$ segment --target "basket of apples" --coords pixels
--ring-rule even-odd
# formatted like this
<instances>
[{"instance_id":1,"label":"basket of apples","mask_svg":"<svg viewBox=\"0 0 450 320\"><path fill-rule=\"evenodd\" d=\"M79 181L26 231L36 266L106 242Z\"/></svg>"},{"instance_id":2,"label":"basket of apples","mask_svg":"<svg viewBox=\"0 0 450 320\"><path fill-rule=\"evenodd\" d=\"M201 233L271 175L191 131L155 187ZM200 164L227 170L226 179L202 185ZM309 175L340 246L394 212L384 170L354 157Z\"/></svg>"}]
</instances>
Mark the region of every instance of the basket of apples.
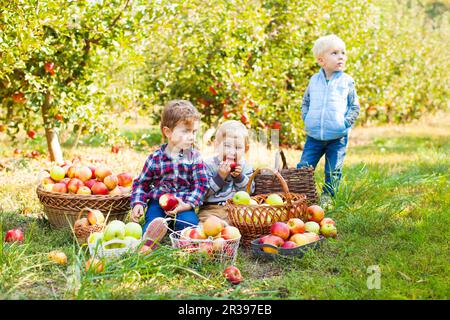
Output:
<instances>
[{"instance_id":1,"label":"basket of apples","mask_svg":"<svg viewBox=\"0 0 450 320\"><path fill-rule=\"evenodd\" d=\"M236 258L241 238L241 234L237 228L229 225L223 220L215 216L209 216L204 222L197 226L188 227L180 231L174 232L169 235L173 247L197 256L201 262L204 259L224 263L234 263Z\"/></svg>"},{"instance_id":2,"label":"basket of apples","mask_svg":"<svg viewBox=\"0 0 450 320\"><path fill-rule=\"evenodd\" d=\"M95 256L97 258L116 258L128 252L133 252L140 246L142 234L143 232L140 224L133 222L128 222L126 225L123 221L117 220L111 220L106 226L103 232L95 232L91 233L87 240L89 249L91 256Z\"/></svg>"},{"instance_id":3,"label":"basket of apples","mask_svg":"<svg viewBox=\"0 0 450 320\"><path fill-rule=\"evenodd\" d=\"M335 238L337 234L335 223L331 218L325 218L323 209L317 205L313 205L307 208L308 220L306 223L298 218L292 218L286 222L277 222L273 224L270 229L270 233L262 237L256 239L251 242L252 251L255 257L272 258L283 256L296 256L301 257L308 250L317 248L325 238L331 237Z\"/></svg>"},{"instance_id":4,"label":"basket of apples","mask_svg":"<svg viewBox=\"0 0 450 320\"><path fill-rule=\"evenodd\" d=\"M246 191L237 191L232 198L227 200L226 203L228 218L231 224L239 229L242 235L242 242L243 246L250 246L252 240L265 234L269 233L272 224L276 222L286 222L292 218L299 218L304 220L306 216L307 203L305 194L291 193L284 179L278 172L271 169L264 169L272 172L278 179L284 192L280 193L262 194L250 196L250 192L253 179L263 169L258 169L253 173L248 182Z\"/></svg>"},{"instance_id":5,"label":"basket of apples","mask_svg":"<svg viewBox=\"0 0 450 320\"><path fill-rule=\"evenodd\" d=\"M68 161L61 165L55 165L40 177L38 186L36 192L51 225L58 228L73 225L77 218L78 213L84 208L90 208L109 213L112 219L124 220L130 209L130 201L131 189L133 178L130 173L113 174L112 170L105 165L100 165L96 167L78 162L72 163Z\"/></svg>"}]
</instances>

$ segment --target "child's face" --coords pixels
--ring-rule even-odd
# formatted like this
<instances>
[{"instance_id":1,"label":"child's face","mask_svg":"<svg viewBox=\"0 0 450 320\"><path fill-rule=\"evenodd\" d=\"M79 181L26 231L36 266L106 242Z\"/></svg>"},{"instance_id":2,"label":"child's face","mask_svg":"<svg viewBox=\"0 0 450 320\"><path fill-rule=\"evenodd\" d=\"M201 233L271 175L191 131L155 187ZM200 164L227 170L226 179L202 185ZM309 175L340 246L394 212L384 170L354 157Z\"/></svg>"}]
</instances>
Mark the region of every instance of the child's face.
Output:
<instances>
[{"instance_id":1,"label":"child's face","mask_svg":"<svg viewBox=\"0 0 450 320\"><path fill-rule=\"evenodd\" d=\"M326 71L330 72L339 71L343 71L345 67L345 64L347 60L346 52L344 47L340 45L334 45L317 58L319 63Z\"/></svg>"},{"instance_id":2,"label":"child's face","mask_svg":"<svg viewBox=\"0 0 450 320\"><path fill-rule=\"evenodd\" d=\"M187 149L191 148L194 144L196 136L197 131L199 126L199 121L195 121L190 124L182 122L178 124L172 129L164 126L163 131L168 140L168 143L173 147L181 149Z\"/></svg>"},{"instance_id":3,"label":"child's face","mask_svg":"<svg viewBox=\"0 0 450 320\"><path fill-rule=\"evenodd\" d=\"M218 147L218 156L221 161L225 161L226 160L239 162L244 157L245 153L245 139L243 135L237 134L227 134L227 136L222 138L222 139L218 144L217 149Z\"/></svg>"}]
</instances>

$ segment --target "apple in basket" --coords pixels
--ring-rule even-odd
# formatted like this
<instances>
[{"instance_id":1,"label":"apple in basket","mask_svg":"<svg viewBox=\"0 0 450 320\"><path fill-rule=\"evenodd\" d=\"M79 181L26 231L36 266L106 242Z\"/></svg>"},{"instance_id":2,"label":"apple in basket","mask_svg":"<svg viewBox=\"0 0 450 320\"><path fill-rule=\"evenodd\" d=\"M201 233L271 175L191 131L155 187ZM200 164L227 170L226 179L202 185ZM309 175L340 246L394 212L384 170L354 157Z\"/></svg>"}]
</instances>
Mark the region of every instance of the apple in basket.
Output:
<instances>
[{"instance_id":1,"label":"apple in basket","mask_svg":"<svg viewBox=\"0 0 450 320\"><path fill-rule=\"evenodd\" d=\"M320 233L324 236L328 238L329 237L333 237L334 239L337 235L337 231L336 226L330 223L331 224L324 224L320 229Z\"/></svg>"},{"instance_id":2,"label":"apple in basket","mask_svg":"<svg viewBox=\"0 0 450 320\"><path fill-rule=\"evenodd\" d=\"M309 232L313 232L314 233L319 234L320 230L320 226L317 222L311 221L307 221L309 222L305 223L305 231Z\"/></svg>"},{"instance_id":3,"label":"apple in basket","mask_svg":"<svg viewBox=\"0 0 450 320\"><path fill-rule=\"evenodd\" d=\"M336 225L335 221L332 219L327 217L325 218L321 221L320 220L320 225L321 227L326 224L329 224Z\"/></svg>"},{"instance_id":4,"label":"apple in basket","mask_svg":"<svg viewBox=\"0 0 450 320\"><path fill-rule=\"evenodd\" d=\"M118 185L118 180L117 176L113 175L108 175L110 176L105 177L103 182L108 189L108 190L112 190L116 188Z\"/></svg>"},{"instance_id":5,"label":"apple in basket","mask_svg":"<svg viewBox=\"0 0 450 320\"><path fill-rule=\"evenodd\" d=\"M233 284L239 284L242 280L242 276L240 271L237 267L233 266L228 266L224 271L224 273L223 273L226 279Z\"/></svg>"},{"instance_id":6,"label":"apple in basket","mask_svg":"<svg viewBox=\"0 0 450 320\"><path fill-rule=\"evenodd\" d=\"M288 220L287 224L290 230L290 233L293 234L300 233L304 233L305 231L305 224L301 219L297 218L292 218Z\"/></svg>"},{"instance_id":7,"label":"apple in basket","mask_svg":"<svg viewBox=\"0 0 450 320\"><path fill-rule=\"evenodd\" d=\"M273 235L268 235L262 242L262 244L268 244L272 245L276 247L280 247L284 244L284 240L281 238L277 236ZM270 253L278 253L278 249L272 248L273 247L264 246L263 249L263 251Z\"/></svg>"},{"instance_id":8,"label":"apple in basket","mask_svg":"<svg viewBox=\"0 0 450 320\"><path fill-rule=\"evenodd\" d=\"M213 250L217 252L221 252L223 250L226 243L226 240L224 238L220 237L213 240Z\"/></svg>"},{"instance_id":9,"label":"apple in basket","mask_svg":"<svg viewBox=\"0 0 450 320\"><path fill-rule=\"evenodd\" d=\"M165 211L172 211L178 204L179 203L177 198L172 194L163 194L159 199L159 204L161 208Z\"/></svg>"},{"instance_id":10,"label":"apple in basket","mask_svg":"<svg viewBox=\"0 0 450 320\"><path fill-rule=\"evenodd\" d=\"M106 177L112 174L112 172L109 168L104 165L101 165L95 169L95 175L98 181L99 181L103 182Z\"/></svg>"},{"instance_id":11,"label":"apple in basket","mask_svg":"<svg viewBox=\"0 0 450 320\"><path fill-rule=\"evenodd\" d=\"M227 226L222 230L221 235L221 237L226 240L230 240L237 239L241 237L241 233L240 233L239 229L233 226Z\"/></svg>"},{"instance_id":12,"label":"apple in basket","mask_svg":"<svg viewBox=\"0 0 450 320\"><path fill-rule=\"evenodd\" d=\"M107 188L103 182L97 182L92 186L91 190L94 195L107 195L109 192L108 188Z\"/></svg>"},{"instance_id":13,"label":"apple in basket","mask_svg":"<svg viewBox=\"0 0 450 320\"><path fill-rule=\"evenodd\" d=\"M133 222L128 222L125 226L125 236L134 237L132 238L140 240L142 236L143 231L141 225L137 223Z\"/></svg>"},{"instance_id":14,"label":"apple in basket","mask_svg":"<svg viewBox=\"0 0 450 320\"><path fill-rule=\"evenodd\" d=\"M203 229L199 227L195 228L192 228L189 233L189 238L194 239L203 240L207 238L207 236L205 234Z\"/></svg>"},{"instance_id":15,"label":"apple in basket","mask_svg":"<svg viewBox=\"0 0 450 320\"><path fill-rule=\"evenodd\" d=\"M216 216L212 215L213 216L210 216L205 220L203 224L203 228L204 232L207 237L209 236L214 237L221 233L225 225L224 226L224 221Z\"/></svg>"},{"instance_id":16,"label":"apple in basket","mask_svg":"<svg viewBox=\"0 0 450 320\"><path fill-rule=\"evenodd\" d=\"M271 194L266 198L265 202L270 205L283 205L284 203L284 202L281 196L277 194Z\"/></svg>"},{"instance_id":17,"label":"apple in basket","mask_svg":"<svg viewBox=\"0 0 450 320\"><path fill-rule=\"evenodd\" d=\"M67 185L67 186L69 193L71 193L75 194L78 192L79 188L84 186L84 182L77 178L72 178Z\"/></svg>"},{"instance_id":18,"label":"apple in basket","mask_svg":"<svg viewBox=\"0 0 450 320\"><path fill-rule=\"evenodd\" d=\"M87 218L90 224L93 225L98 224L102 224L105 220L105 218L101 211L93 209L92 209L88 211Z\"/></svg>"},{"instance_id":19,"label":"apple in basket","mask_svg":"<svg viewBox=\"0 0 450 320\"><path fill-rule=\"evenodd\" d=\"M288 239L290 235L290 231L289 227L286 223L282 222L276 222L271 226L270 233L273 235L278 236L284 240L286 240Z\"/></svg>"},{"instance_id":20,"label":"apple in basket","mask_svg":"<svg viewBox=\"0 0 450 320\"><path fill-rule=\"evenodd\" d=\"M314 221L318 223L322 222L321 221L324 217L324 211L320 206L316 205L312 205L307 208L307 216L309 221Z\"/></svg>"},{"instance_id":21,"label":"apple in basket","mask_svg":"<svg viewBox=\"0 0 450 320\"><path fill-rule=\"evenodd\" d=\"M118 185L122 187L128 187L132 186L133 178L131 174L124 172L126 173L119 173L121 174L117 175L118 181Z\"/></svg>"},{"instance_id":22,"label":"apple in basket","mask_svg":"<svg viewBox=\"0 0 450 320\"><path fill-rule=\"evenodd\" d=\"M84 195L91 195L92 193L91 189L89 187L85 186L82 186L78 189L77 194Z\"/></svg>"},{"instance_id":23,"label":"apple in basket","mask_svg":"<svg viewBox=\"0 0 450 320\"><path fill-rule=\"evenodd\" d=\"M122 221L116 220L112 220L106 227L104 233L104 239L105 241L109 241L113 239L124 239L125 237L125 225Z\"/></svg>"},{"instance_id":24,"label":"apple in basket","mask_svg":"<svg viewBox=\"0 0 450 320\"><path fill-rule=\"evenodd\" d=\"M65 170L62 168L56 165L50 169L50 176L54 181L58 182L64 178L65 176Z\"/></svg>"},{"instance_id":25,"label":"apple in basket","mask_svg":"<svg viewBox=\"0 0 450 320\"><path fill-rule=\"evenodd\" d=\"M282 246L283 249L289 249L297 247L297 244L295 242L291 241L286 241Z\"/></svg>"},{"instance_id":26,"label":"apple in basket","mask_svg":"<svg viewBox=\"0 0 450 320\"><path fill-rule=\"evenodd\" d=\"M235 193L232 198L233 203L237 205L249 205L250 203L251 198L249 194L247 192L243 191L239 191Z\"/></svg>"},{"instance_id":27,"label":"apple in basket","mask_svg":"<svg viewBox=\"0 0 450 320\"><path fill-rule=\"evenodd\" d=\"M299 234L295 234L288 240L297 244L297 246L302 246L307 244L311 242L312 239L305 233L297 233Z\"/></svg>"}]
</instances>

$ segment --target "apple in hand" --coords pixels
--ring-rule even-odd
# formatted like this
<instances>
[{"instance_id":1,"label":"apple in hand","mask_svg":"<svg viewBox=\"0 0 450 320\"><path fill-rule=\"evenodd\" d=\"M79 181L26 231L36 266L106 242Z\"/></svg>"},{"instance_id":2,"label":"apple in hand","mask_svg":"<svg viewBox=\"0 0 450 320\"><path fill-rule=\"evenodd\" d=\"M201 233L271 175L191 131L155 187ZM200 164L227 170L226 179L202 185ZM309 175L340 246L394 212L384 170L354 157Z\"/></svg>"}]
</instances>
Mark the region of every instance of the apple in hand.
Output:
<instances>
[{"instance_id":1,"label":"apple in hand","mask_svg":"<svg viewBox=\"0 0 450 320\"><path fill-rule=\"evenodd\" d=\"M236 168L237 164L235 161L231 161L233 162L230 162L230 172L234 172Z\"/></svg>"},{"instance_id":2,"label":"apple in hand","mask_svg":"<svg viewBox=\"0 0 450 320\"><path fill-rule=\"evenodd\" d=\"M290 230L287 224L283 222L276 222L271 226L270 233L273 235L278 236L284 240L286 240L288 239L290 234Z\"/></svg>"},{"instance_id":3,"label":"apple in hand","mask_svg":"<svg viewBox=\"0 0 450 320\"><path fill-rule=\"evenodd\" d=\"M242 276L240 271L237 267L233 266L228 266L224 271L224 275L228 281L229 281L233 284L239 284L242 280Z\"/></svg>"},{"instance_id":4,"label":"apple in hand","mask_svg":"<svg viewBox=\"0 0 450 320\"><path fill-rule=\"evenodd\" d=\"M5 236L5 240L6 242L10 242L23 241L24 236L23 232L19 229L13 229L7 231Z\"/></svg>"},{"instance_id":5,"label":"apple in hand","mask_svg":"<svg viewBox=\"0 0 450 320\"><path fill-rule=\"evenodd\" d=\"M306 232L305 231L305 224L301 219L297 218L292 218L288 220L287 224L290 230L291 234L302 233Z\"/></svg>"},{"instance_id":6,"label":"apple in hand","mask_svg":"<svg viewBox=\"0 0 450 320\"><path fill-rule=\"evenodd\" d=\"M318 223L322 222L321 221L324 217L324 211L320 206L316 205L312 205L307 208L307 216L309 221L314 221Z\"/></svg>"},{"instance_id":7,"label":"apple in hand","mask_svg":"<svg viewBox=\"0 0 450 320\"><path fill-rule=\"evenodd\" d=\"M247 192L243 191L239 191L235 193L232 198L233 203L237 205L249 205L250 203L251 198L249 194Z\"/></svg>"},{"instance_id":8,"label":"apple in hand","mask_svg":"<svg viewBox=\"0 0 450 320\"><path fill-rule=\"evenodd\" d=\"M113 239L124 239L125 235L125 224L121 221L117 220L113 220L107 225L105 230L104 233L104 239L105 241L109 241Z\"/></svg>"},{"instance_id":9,"label":"apple in hand","mask_svg":"<svg viewBox=\"0 0 450 320\"><path fill-rule=\"evenodd\" d=\"M163 194L159 199L159 204L161 208L165 211L171 211L175 209L179 203L178 199L176 198L174 194Z\"/></svg>"},{"instance_id":10,"label":"apple in hand","mask_svg":"<svg viewBox=\"0 0 450 320\"><path fill-rule=\"evenodd\" d=\"M141 225L137 223L133 222L128 222L125 226L125 236L129 236L139 240L140 239L141 239L143 231Z\"/></svg>"},{"instance_id":11,"label":"apple in hand","mask_svg":"<svg viewBox=\"0 0 450 320\"><path fill-rule=\"evenodd\" d=\"M305 225L305 231L314 233L319 234L320 230L320 225L316 222L312 221L308 221Z\"/></svg>"}]
</instances>

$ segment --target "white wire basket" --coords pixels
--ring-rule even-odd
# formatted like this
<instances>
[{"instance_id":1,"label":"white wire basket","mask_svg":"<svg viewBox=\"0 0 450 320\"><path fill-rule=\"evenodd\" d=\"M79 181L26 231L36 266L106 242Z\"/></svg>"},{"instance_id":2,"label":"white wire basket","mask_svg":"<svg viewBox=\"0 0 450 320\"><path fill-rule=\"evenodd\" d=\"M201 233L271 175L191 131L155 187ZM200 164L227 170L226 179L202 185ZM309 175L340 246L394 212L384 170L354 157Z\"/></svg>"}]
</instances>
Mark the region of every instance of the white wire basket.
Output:
<instances>
[{"instance_id":1,"label":"white wire basket","mask_svg":"<svg viewBox=\"0 0 450 320\"><path fill-rule=\"evenodd\" d=\"M119 239L112 239L112 240L96 244L92 243L88 243L89 250L91 256L95 256L97 258L117 258L128 252L132 252L136 250L140 245L141 241L137 239L127 241ZM115 246L121 246L119 247L113 247Z\"/></svg>"},{"instance_id":2,"label":"white wire basket","mask_svg":"<svg viewBox=\"0 0 450 320\"><path fill-rule=\"evenodd\" d=\"M181 249L184 252L194 255L200 262L205 261L210 261L233 264L236 259L241 237L234 239L226 240L222 239L215 239L211 237L201 240L188 238L182 235L182 231L171 232L169 236L173 248Z\"/></svg>"}]
</instances>

